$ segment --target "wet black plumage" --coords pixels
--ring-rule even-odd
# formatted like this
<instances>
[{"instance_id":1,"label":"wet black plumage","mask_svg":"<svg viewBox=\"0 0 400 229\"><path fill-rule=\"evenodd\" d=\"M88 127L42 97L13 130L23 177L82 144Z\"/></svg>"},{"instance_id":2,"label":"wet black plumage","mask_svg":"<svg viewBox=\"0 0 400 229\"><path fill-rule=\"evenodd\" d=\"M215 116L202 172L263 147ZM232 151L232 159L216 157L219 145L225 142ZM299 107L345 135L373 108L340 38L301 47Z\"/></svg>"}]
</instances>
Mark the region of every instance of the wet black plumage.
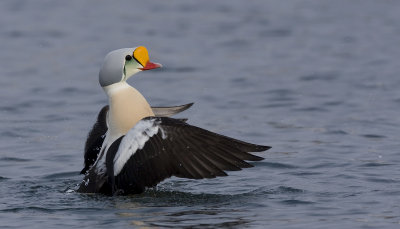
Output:
<instances>
[{"instance_id":1,"label":"wet black plumage","mask_svg":"<svg viewBox=\"0 0 400 229\"><path fill-rule=\"evenodd\" d=\"M211 178L228 175L223 171L234 171L253 166L245 161L259 161L264 159L248 152L261 152L269 149L271 147L252 144L214 133L188 124L180 120L166 117L146 117L142 121L151 121L159 127L158 132L147 140L142 149L138 149L126 162L120 172L114 177L114 158L124 136L121 137L112 144L107 152L106 163L107 173L101 176L96 176L92 168L84 179L96 179L97 186L89 185L81 185L80 192L100 192L111 195L116 194L131 194L140 193L144 191L146 187L152 187L168 177L174 176L194 179ZM145 132L137 134L145 134Z\"/></svg>"},{"instance_id":2,"label":"wet black plumage","mask_svg":"<svg viewBox=\"0 0 400 229\"><path fill-rule=\"evenodd\" d=\"M106 105L100 111L98 115L97 120L89 133L85 144L84 155L84 167L81 171L80 174L85 174L89 168L93 165L97 158L104 140L105 136L106 133L108 129L106 121L106 116L110 106Z\"/></svg>"}]
</instances>

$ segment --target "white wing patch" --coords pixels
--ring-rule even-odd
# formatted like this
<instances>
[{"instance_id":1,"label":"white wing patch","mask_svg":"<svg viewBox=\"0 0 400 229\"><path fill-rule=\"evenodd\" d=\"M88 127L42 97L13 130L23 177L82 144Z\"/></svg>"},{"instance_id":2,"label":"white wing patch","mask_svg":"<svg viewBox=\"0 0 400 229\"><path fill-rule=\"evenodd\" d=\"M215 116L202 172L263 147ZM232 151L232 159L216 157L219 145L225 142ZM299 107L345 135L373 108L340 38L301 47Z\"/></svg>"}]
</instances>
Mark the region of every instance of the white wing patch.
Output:
<instances>
[{"instance_id":1,"label":"white wing patch","mask_svg":"<svg viewBox=\"0 0 400 229\"><path fill-rule=\"evenodd\" d=\"M126 163L133 154L138 150L142 149L149 138L157 134L160 128L155 120L141 120L128 132L122 140L113 161L114 163L114 176L117 176L121 171Z\"/></svg>"}]
</instances>

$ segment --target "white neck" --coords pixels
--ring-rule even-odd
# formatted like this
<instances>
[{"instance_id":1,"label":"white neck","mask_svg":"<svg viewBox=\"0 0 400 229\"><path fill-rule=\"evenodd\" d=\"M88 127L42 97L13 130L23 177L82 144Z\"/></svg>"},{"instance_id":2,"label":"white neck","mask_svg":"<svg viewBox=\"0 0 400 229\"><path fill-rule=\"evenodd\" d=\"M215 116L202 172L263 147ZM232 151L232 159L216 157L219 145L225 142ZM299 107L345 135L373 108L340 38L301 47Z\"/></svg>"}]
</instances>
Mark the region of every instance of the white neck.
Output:
<instances>
[{"instance_id":1,"label":"white neck","mask_svg":"<svg viewBox=\"0 0 400 229\"><path fill-rule=\"evenodd\" d=\"M115 83L105 87L103 87L103 89L107 95L109 97L110 97L115 94L119 92L118 91L128 88L133 88L125 81L120 81L122 82Z\"/></svg>"},{"instance_id":2,"label":"white neck","mask_svg":"<svg viewBox=\"0 0 400 229\"><path fill-rule=\"evenodd\" d=\"M151 107L141 93L131 86L124 81L117 83L104 87L103 88L108 96L109 100L110 109L107 118L107 122L109 130L110 138L114 140L125 134L142 119L149 116L154 116Z\"/></svg>"}]
</instances>

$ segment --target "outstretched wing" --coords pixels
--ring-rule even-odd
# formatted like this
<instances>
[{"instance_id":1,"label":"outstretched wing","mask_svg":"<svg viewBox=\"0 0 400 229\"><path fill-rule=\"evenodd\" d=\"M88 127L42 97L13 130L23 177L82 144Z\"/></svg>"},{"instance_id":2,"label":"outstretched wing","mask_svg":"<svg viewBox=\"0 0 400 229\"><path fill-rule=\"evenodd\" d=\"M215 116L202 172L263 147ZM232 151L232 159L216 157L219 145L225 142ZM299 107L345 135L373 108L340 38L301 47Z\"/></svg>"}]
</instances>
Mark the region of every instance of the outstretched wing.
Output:
<instances>
[{"instance_id":1,"label":"outstretched wing","mask_svg":"<svg viewBox=\"0 0 400 229\"><path fill-rule=\"evenodd\" d=\"M108 129L106 118L110 106L106 105L100 111L98 115L97 120L88 135L87 140L85 145L84 156L84 167L80 173L85 174L89 168L93 165L97 158L104 140L106 133ZM158 117L169 117L176 114L184 111L191 107L193 103L186 104L177 106L165 107L152 107L153 113ZM186 119L181 119L182 121L186 121Z\"/></svg>"},{"instance_id":2,"label":"outstretched wing","mask_svg":"<svg viewBox=\"0 0 400 229\"><path fill-rule=\"evenodd\" d=\"M271 148L268 146L256 145L231 138L208 131L188 124L179 120L165 117L148 117L143 119L131 129L128 133L122 140L117 151L113 153L115 156L109 158L113 161L107 169L108 172L113 171L109 176L115 175L111 179L114 185L113 190L122 190L128 193L138 193L143 191L145 187L150 187L155 185L166 178L173 176L196 179L209 178L228 175L223 171L233 171L253 166L244 160L255 161L263 160L263 158L249 153L250 152L261 152Z\"/></svg>"}]
</instances>

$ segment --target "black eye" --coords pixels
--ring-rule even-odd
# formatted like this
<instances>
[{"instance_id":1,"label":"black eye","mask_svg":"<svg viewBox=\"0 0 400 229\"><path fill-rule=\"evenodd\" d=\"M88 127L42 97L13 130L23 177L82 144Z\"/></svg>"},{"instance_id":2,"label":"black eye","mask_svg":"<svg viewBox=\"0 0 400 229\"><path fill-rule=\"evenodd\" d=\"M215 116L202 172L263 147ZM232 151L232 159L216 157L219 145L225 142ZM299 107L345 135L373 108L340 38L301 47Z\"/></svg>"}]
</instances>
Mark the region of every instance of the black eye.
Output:
<instances>
[{"instance_id":1,"label":"black eye","mask_svg":"<svg viewBox=\"0 0 400 229\"><path fill-rule=\"evenodd\" d=\"M132 58L133 57L129 55L128 54L125 58L126 61L130 61Z\"/></svg>"}]
</instances>

